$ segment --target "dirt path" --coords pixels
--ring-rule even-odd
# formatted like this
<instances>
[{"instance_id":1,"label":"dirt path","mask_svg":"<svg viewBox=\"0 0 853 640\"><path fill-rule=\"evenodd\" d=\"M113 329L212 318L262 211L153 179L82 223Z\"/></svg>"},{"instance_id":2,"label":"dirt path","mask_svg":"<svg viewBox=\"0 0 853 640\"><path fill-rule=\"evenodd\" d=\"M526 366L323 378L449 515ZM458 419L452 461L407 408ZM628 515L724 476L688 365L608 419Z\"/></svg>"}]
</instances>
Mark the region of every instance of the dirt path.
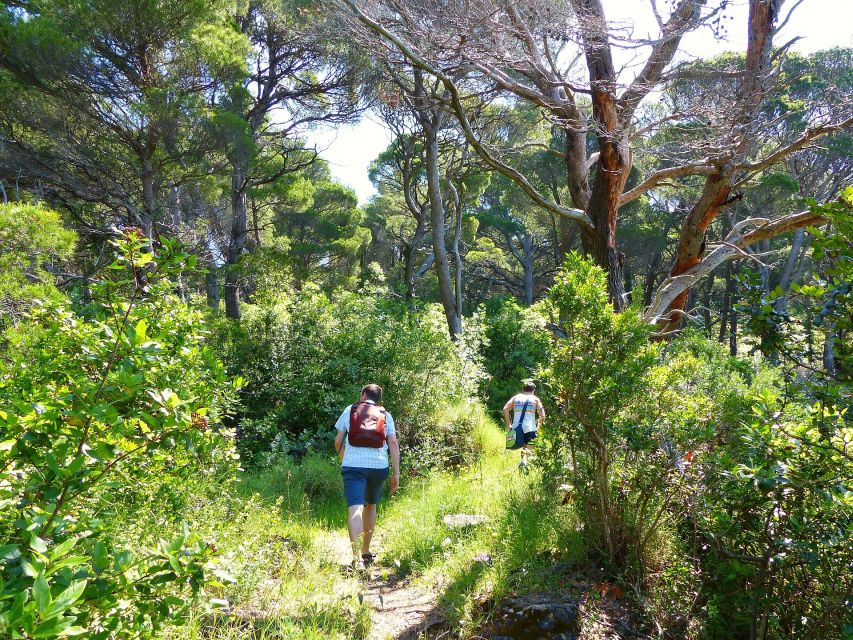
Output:
<instances>
[{"instance_id":1,"label":"dirt path","mask_svg":"<svg viewBox=\"0 0 853 640\"><path fill-rule=\"evenodd\" d=\"M371 567L369 578L363 579L363 586L359 594L360 599L367 602L371 608L371 630L367 640L416 640L421 633L443 622L443 618L436 606L436 594L418 587L408 580L401 580L385 567ZM326 546L330 555L341 565L346 565L350 559L350 544L346 535L338 531L331 531L317 543Z\"/></svg>"}]
</instances>

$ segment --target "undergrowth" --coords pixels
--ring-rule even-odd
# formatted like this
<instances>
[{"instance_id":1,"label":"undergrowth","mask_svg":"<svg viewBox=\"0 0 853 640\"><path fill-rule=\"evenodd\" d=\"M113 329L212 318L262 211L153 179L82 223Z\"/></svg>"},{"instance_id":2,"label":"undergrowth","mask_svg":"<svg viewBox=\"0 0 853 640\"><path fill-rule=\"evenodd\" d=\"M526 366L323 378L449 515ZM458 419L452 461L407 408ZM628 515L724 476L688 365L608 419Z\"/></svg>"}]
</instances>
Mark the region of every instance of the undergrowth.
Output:
<instances>
[{"instance_id":1,"label":"undergrowth","mask_svg":"<svg viewBox=\"0 0 853 640\"><path fill-rule=\"evenodd\" d=\"M234 638L276 639L363 638L370 632L369 606L359 600L360 581L341 571L346 545L345 512L338 462L330 455L315 451L298 464L286 457L262 472L245 472L234 487L214 477L200 479L173 502L182 505L182 517L220 549L221 587L210 596L228 604L220 611L200 603L188 624L162 635L164 639L228 640ZM570 507L558 507L553 495L542 495L536 472L526 477L517 472L518 454L504 451L504 434L480 411L474 433L481 456L474 464L451 471L404 477L400 493L380 505L376 542L381 572L411 579L439 592L438 605L462 636L477 626L484 604L510 592L552 588L561 577L551 570L557 558L567 562L581 558L580 540ZM181 524L158 520L163 511L152 502L115 527L117 534L153 541ZM448 514L486 515L487 523L450 530L442 519Z\"/></svg>"}]
</instances>

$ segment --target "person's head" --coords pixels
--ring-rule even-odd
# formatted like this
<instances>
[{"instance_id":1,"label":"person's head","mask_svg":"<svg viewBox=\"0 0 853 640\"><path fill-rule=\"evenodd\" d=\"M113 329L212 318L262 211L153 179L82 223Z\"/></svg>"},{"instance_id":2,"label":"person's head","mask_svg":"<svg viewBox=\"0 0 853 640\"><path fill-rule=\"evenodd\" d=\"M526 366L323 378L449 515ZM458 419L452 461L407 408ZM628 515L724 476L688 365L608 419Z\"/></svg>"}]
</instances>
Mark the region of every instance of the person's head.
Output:
<instances>
[{"instance_id":1,"label":"person's head","mask_svg":"<svg viewBox=\"0 0 853 640\"><path fill-rule=\"evenodd\" d=\"M381 402L383 390L378 384L368 384L363 387L361 394L361 400L365 402L369 400L377 403Z\"/></svg>"},{"instance_id":2,"label":"person's head","mask_svg":"<svg viewBox=\"0 0 853 640\"><path fill-rule=\"evenodd\" d=\"M530 380L525 380L523 383L523 393L531 394L536 392L536 387L534 383Z\"/></svg>"}]
</instances>

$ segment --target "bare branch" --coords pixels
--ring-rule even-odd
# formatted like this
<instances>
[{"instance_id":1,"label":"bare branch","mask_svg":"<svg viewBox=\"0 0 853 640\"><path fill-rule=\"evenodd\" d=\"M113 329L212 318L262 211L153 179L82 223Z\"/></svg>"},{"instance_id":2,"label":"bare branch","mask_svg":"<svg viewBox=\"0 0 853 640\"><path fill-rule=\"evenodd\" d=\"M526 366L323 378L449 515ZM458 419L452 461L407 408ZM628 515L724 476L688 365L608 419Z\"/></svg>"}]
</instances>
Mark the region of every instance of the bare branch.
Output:
<instances>
[{"instance_id":1,"label":"bare branch","mask_svg":"<svg viewBox=\"0 0 853 640\"><path fill-rule=\"evenodd\" d=\"M810 211L802 211L770 221L764 218L749 218L738 223L727 236L724 242L718 244L697 264L680 274L668 277L659 287L652 303L644 313L644 320L653 324L669 321L668 309L674 300L689 289L698 281L707 276L719 266L729 260L741 257L748 247L762 240L778 236L799 228L823 225L827 223L827 219ZM745 228L756 226L752 231L744 232ZM672 312L681 313L681 309L673 309Z\"/></svg>"},{"instance_id":2,"label":"bare branch","mask_svg":"<svg viewBox=\"0 0 853 640\"><path fill-rule=\"evenodd\" d=\"M450 96L450 105L461 126L466 139L473 148L488 166L511 179L538 205L555 214L573 221L589 229L593 229L593 222L583 210L561 206L553 202L540 193L521 173L509 165L499 160L488 145L480 140L475 134L469 120L458 88L454 80L440 69L428 61L411 46L361 10L355 0L342 0L354 13L357 19L370 30L393 43L411 64L440 80Z\"/></svg>"},{"instance_id":3,"label":"bare branch","mask_svg":"<svg viewBox=\"0 0 853 640\"><path fill-rule=\"evenodd\" d=\"M641 183L635 187L623 193L618 204L622 206L638 198L648 191L670 179L692 175L709 175L716 171L715 167L707 161L699 162L662 169L652 174Z\"/></svg>"}]
</instances>

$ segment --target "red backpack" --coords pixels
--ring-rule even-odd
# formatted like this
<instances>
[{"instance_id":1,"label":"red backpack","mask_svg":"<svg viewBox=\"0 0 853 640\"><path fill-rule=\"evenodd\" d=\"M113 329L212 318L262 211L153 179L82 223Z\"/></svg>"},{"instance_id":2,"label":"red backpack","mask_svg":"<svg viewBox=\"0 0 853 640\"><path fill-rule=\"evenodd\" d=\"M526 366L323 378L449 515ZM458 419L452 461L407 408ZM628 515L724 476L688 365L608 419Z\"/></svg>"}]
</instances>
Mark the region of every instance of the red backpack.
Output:
<instances>
[{"instance_id":1,"label":"red backpack","mask_svg":"<svg viewBox=\"0 0 853 640\"><path fill-rule=\"evenodd\" d=\"M380 448L386 443L386 413L384 407L366 402L360 402L352 405L350 415L350 422L348 434L348 440L350 445L358 447Z\"/></svg>"}]
</instances>

